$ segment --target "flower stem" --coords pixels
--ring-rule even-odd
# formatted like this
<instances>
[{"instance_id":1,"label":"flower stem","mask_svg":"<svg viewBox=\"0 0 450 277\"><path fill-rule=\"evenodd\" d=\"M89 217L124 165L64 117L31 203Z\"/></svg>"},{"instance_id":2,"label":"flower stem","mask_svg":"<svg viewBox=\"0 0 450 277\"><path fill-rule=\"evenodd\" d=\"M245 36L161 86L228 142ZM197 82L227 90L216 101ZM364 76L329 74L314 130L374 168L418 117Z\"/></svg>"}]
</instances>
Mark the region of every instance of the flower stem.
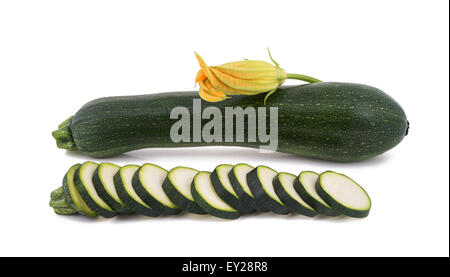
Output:
<instances>
[{"instance_id":1,"label":"flower stem","mask_svg":"<svg viewBox=\"0 0 450 277\"><path fill-rule=\"evenodd\" d=\"M300 74L288 73L287 74L287 79L295 79L304 81L310 83L322 82L321 80L305 75Z\"/></svg>"},{"instance_id":2,"label":"flower stem","mask_svg":"<svg viewBox=\"0 0 450 277\"><path fill-rule=\"evenodd\" d=\"M305 75L300 74L288 73L287 74L287 79L295 79L304 81L309 83L313 83L322 82L321 80ZM275 89L267 93L264 99L264 105L266 105L267 100L269 97L271 95L277 90ZM276 62L272 60L275 64ZM270 51L269 54L270 56Z\"/></svg>"}]
</instances>

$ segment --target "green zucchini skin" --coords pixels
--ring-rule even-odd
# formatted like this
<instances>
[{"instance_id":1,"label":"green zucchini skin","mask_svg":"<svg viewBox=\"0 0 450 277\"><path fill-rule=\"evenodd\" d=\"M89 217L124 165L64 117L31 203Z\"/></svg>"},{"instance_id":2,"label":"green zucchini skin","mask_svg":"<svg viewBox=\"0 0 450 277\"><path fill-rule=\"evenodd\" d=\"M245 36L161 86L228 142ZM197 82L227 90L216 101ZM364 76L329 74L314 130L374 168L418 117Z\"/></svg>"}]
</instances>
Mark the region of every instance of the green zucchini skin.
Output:
<instances>
[{"instance_id":1,"label":"green zucchini skin","mask_svg":"<svg viewBox=\"0 0 450 277\"><path fill-rule=\"evenodd\" d=\"M405 113L397 102L379 89L361 84L330 82L320 82L301 86L281 87L268 99L267 107L278 107L278 147L277 151L326 160L352 162L371 158L387 151L397 145L407 133L408 125ZM185 142L173 143L170 138L170 127L178 120L170 119L170 111L177 106L185 107L192 113L193 99L199 99L197 91L130 96L108 97L94 100L86 104L70 119L62 123L59 130L53 132L59 148L75 150L92 157L112 157L132 150L155 147L177 147L219 145L241 146L259 148L261 142ZM225 107L264 107L263 101L265 94L254 96L234 96L222 102L212 103L202 101L202 107L211 106L217 107L224 113ZM203 120L202 125L209 121Z\"/></svg>"},{"instance_id":2,"label":"green zucchini skin","mask_svg":"<svg viewBox=\"0 0 450 277\"><path fill-rule=\"evenodd\" d=\"M149 193L147 192L145 188L141 182L139 177L139 173L142 168L142 166L134 175L132 180L132 184L135 191L142 200L148 205L161 211L161 214L168 215L174 215L178 214L182 211L181 209L168 207L164 205L156 199Z\"/></svg>"},{"instance_id":3,"label":"green zucchini skin","mask_svg":"<svg viewBox=\"0 0 450 277\"><path fill-rule=\"evenodd\" d=\"M162 186L164 191L169 198L175 205L181 209L190 213L198 214L200 215L207 214L197 203L188 199L181 194L174 186L171 182L169 178L166 178Z\"/></svg>"},{"instance_id":4,"label":"green zucchini skin","mask_svg":"<svg viewBox=\"0 0 450 277\"><path fill-rule=\"evenodd\" d=\"M123 206L108 194L108 193L105 189L99 176L99 172L100 166L95 170L95 172L92 179L95 189L100 198L119 214L132 214L133 212Z\"/></svg>"},{"instance_id":5,"label":"green zucchini skin","mask_svg":"<svg viewBox=\"0 0 450 277\"><path fill-rule=\"evenodd\" d=\"M310 217L315 217L318 213L301 205L286 192L277 176L274 178L273 183L274 189L277 195L284 204L293 211L299 214L301 214Z\"/></svg>"},{"instance_id":6,"label":"green zucchini skin","mask_svg":"<svg viewBox=\"0 0 450 277\"><path fill-rule=\"evenodd\" d=\"M331 208L326 206L315 199L310 195L307 192L301 183L300 182L298 177L294 182L294 188L296 191L305 202L313 208L320 214L326 215L328 216L332 216L332 217L341 215L341 213Z\"/></svg>"},{"instance_id":7,"label":"green zucchini skin","mask_svg":"<svg viewBox=\"0 0 450 277\"><path fill-rule=\"evenodd\" d=\"M255 207L259 210L264 211L264 210L273 212L277 214L287 214L291 212L289 208L277 202L270 197L266 194L260 181L257 174L258 167L257 166L247 174L247 181L250 188L255 198Z\"/></svg>"},{"instance_id":8,"label":"green zucchini skin","mask_svg":"<svg viewBox=\"0 0 450 277\"><path fill-rule=\"evenodd\" d=\"M225 189L220 180L216 168L211 174L211 181L214 189L221 199L233 208L237 210L240 214L250 213L254 211L256 210L251 206L249 202L247 202L243 199L238 198L234 195Z\"/></svg>"},{"instance_id":9,"label":"green zucchini skin","mask_svg":"<svg viewBox=\"0 0 450 277\"><path fill-rule=\"evenodd\" d=\"M96 203L84 186L80 177L80 170L83 166L79 166L75 172L74 179L74 183L86 205L96 214L105 218L110 218L115 216L117 212L107 210Z\"/></svg>"}]
</instances>

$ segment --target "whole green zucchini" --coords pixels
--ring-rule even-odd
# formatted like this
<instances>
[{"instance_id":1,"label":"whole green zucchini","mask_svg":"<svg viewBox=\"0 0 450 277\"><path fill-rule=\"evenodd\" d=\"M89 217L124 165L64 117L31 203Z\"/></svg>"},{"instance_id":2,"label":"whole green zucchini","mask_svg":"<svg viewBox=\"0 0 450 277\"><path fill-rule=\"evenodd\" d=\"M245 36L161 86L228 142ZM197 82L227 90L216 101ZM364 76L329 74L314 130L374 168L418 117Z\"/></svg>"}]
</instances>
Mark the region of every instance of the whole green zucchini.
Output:
<instances>
[{"instance_id":1,"label":"whole green zucchini","mask_svg":"<svg viewBox=\"0 0 450 277\"><path fill-rule=\"evenodd\" d=\"M278 146L277 151L281 152L334 161L360 161L380 154L396 146L408 132L408 123L405 113L397 102L379 89L360 84L329 82L321 82L302 86L280 87L268 100L266 107L278 107ZM176 107L186 107L191 115L190 130L193 130L192 108L194 99L199 99L198 92L176 92L131 96L107 97L94 100L84 105L74 116L63 122L53 134L59 148L74 150L93 157L109 157L133 150L152 147L182 147L216 145L240 146L257 148L262 144L258 141L228 142L214 142L208 143L203 141L191 142L173 142L170 137L170 129L178 119L170 119L171 110ZM225 107L263 107L264 94L254 96L236 96L221 102L213 103L202 101L202 108L213 106L219 108L224 115ZM202 126L210 120L202 119Z\"/></svg>"}]
</instances>

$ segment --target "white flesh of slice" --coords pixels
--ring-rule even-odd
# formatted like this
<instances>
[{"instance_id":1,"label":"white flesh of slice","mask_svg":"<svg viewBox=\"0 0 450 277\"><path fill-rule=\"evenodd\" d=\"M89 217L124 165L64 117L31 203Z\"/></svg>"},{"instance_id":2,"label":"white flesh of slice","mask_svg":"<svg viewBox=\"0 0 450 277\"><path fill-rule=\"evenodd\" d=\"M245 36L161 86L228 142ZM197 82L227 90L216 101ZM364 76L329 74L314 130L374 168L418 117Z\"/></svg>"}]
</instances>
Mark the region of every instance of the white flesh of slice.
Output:
<instances>
[{"instance_id":1,"label":"white flesh of slice","mask_svg":"<svg viewBox=\"0 0 450 277\"><path fill-rule=\"evenodd\" d=\"M232 186L228 176L229 172L232 170L233 166L231 165L221 165L216 168L216 169L219 179L226 190L232 194L233 194L237 199L238 197Z\"/></svg>"},{"instance_id":2,"label":"white flesh of slice","mask_svg":"<svg viewBox=\"0 0 450 277\"><path fill-rule=\"evenodd\" d=\"M238 212L230 206L219 197L215 191L212 185L209 172L199 172L195 178L195 188L202 198L211 206L217 209L227 211Z\"/></svg>"},{"instance_id":3,"label":"white flesh of slice","mask_svg":"<svg viewBox=\"0 0 450 277\"><path fill-rule=\"evenodd\" d=\"M67 182L69 190L70 195L75 206L77 207L83 212L89 215L90 216L94 216L96 215L87 205L81 196L79 192L74 183L74 174L76 170L79 166L75 168L67 174Z\"/></svg>"},{"instance_id":4,"label":"white flesh of slice","mask_svg":"<svg viewBox=\"0 0 450 277\"><path fill-rule=\"evenodd\" d=\"M317 192L315 188L315 184L319 175L319 174L312 172L302 172L300 175L301 181L301 185L302 183L304 187L308 194L325 206L331 208L317 193Z\"/></svg>"},{"instance_id":5,"label":"white flesh of slice","mask_svg":"<svg viewBox=\"0 0 450 277\"><path fill-rule=\"evenodd\" d=\"M100 165L99 172L99 177L104 187L107 192L112 198L123 206L124 206L123 202L120 199L115 188L114 183L113 177L120 169L120 167L116 165L107 163L105 163Z\"/></svg>"},{"instance_id":6,"label":"white flesh of slice","mask_svg":"<svg viewBox=\"0 0 450 277\"><path fill-rule=\"evenodd\" d=\"M81 181L88 193L95 202L101 207L109 211L113 211L114 210L102 200L98 195L93 184L92 179L93 176L98 166L98 164L91 162L85 162L81 167L79 172Z\"/></svg>"},{"instance_id":7,"label":"white flesh of slice","mask_svg":"<svg viewBox=\"0 0 450 277\"><path fill-rule=\"evenodd\" d=\"M139 168L139 166L135 165L128 165L121 168L123 169L120 170L122 182L127 193L137 202L143 206L150 208L137 194L134 189L132 185L132 179L135 173Z\"/></svg>"},{"instance_id":8,"label":"white flesh of slice","mask_svg":"<svg viewBox=\"0 0 450 277\"><path fill-rule=\"evenodd\" d=\"M280 182L284 189L289 195L291 197L305 207L314 211L315 211L312 207L307 204L298 194L295 190L293 185L295 180L297 176L287 173L280 173L278 176Z\"/></svg>"},{"instance_id":9,"label":"white flesh of slice","mask_svg":"<svg viewBox=\"0 0 450 277\"><path fill-rule=\"evenodd\" d=\"M177 206L168 198L163 189L162 185L168 173L167 171L162 168L155 165L149 164L145 164L139 172L139 175L141 183L144 187L153 197L166 206L172 208L177 208Z\"/></svg>"},{"instance_id":10,"label":"white flesh of slice","mask_svg":"<svg viewBox=\"0 0 450 277\"><path fill-rule=\"evenodd\" d=\"M173 169L169 172L169 176L170 180L172 183L180 193L188 199L192 201L195 201L191 193L191 183L198 171L194 169L185 167L178 167Z\"/></svg>"},{"instance_id":11,"label":"white flesh of slice","mask_svg":"<svg viewBox=\"0 0 450 277\"><path fill-rule=\"evenodd\" d=\"M280 199L279 199L274 190L273 184L273 180L277 173L276 171L270 168L263 166L258 166L257 173L258 178L261 183L263 188L267 195L279 203L284 206L284 205Z\"/></svg>"},{"instance_id":12,"label":"white flesh of slice","mask_svg":"<svg viewBox=\"0 0 450 277\"><path fill-rule=\"evenodd\" d=\"M246 176L252 169L253 171L253 167L245 164L239 164L241 165L236 165L234 169L235 176L237 180L240 184L245 193L254 198L254 197L248 185Z\"/></svg>"},{"instance_id":13,"label":"white flesh of slice","mask_svg":"<svg viewBox=\"0 0 450 277\"><path fill-rule=\"evenodd\" d=\"M370 199L365 191L356 183L347 177L340 174L335 173L331 172L322 174L321 179L321 187L332 197L338 202L347 207L351 209L360 210L365 210L369 209L371 204Z\"/></svg>"}]
</instances>

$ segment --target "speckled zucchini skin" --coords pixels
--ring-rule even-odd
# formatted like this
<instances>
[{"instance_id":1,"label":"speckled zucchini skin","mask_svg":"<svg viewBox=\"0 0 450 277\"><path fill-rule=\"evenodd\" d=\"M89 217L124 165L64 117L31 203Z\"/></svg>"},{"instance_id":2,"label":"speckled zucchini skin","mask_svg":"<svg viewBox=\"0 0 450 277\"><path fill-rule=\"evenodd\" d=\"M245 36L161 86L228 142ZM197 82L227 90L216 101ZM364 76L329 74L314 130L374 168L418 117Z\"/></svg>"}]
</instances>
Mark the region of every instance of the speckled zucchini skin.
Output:
<instances>
[{"instance_id":1,"label":"speckled zucchini skin","mask_svg":"<svg viewBox=\"0 0 450 277\"><path fill-rule=\"evenodd\" d=\"M268 99L267 107L278 107L278 151L327 160L352 162L374 157L396 146L407 135L408 125L405 113L397 102L379 89L360 84L329 82L322 82L306 85L290 87L281 87ZM73 117L64 130L64 139L61 144L71 145L68 149L75 149L87 155L95 157L109 157L133 150L152 147L177 147L215 145L228 145L258 148L261 142L227 143L185 142L175 143L170 140L170 128L178 119L170 119L170 111L177 106L187 107L192 112L193 99L199 99L197 91L177 92L132 96L110 97L94 100L84 105ZM264 94L255 96L234 96L224 101L216 103L202 102L202 108L213 106L220 108L224 116L224 107L237 106L246 107L250 106L263 107Z\"/></svg>"}]
</instances>

